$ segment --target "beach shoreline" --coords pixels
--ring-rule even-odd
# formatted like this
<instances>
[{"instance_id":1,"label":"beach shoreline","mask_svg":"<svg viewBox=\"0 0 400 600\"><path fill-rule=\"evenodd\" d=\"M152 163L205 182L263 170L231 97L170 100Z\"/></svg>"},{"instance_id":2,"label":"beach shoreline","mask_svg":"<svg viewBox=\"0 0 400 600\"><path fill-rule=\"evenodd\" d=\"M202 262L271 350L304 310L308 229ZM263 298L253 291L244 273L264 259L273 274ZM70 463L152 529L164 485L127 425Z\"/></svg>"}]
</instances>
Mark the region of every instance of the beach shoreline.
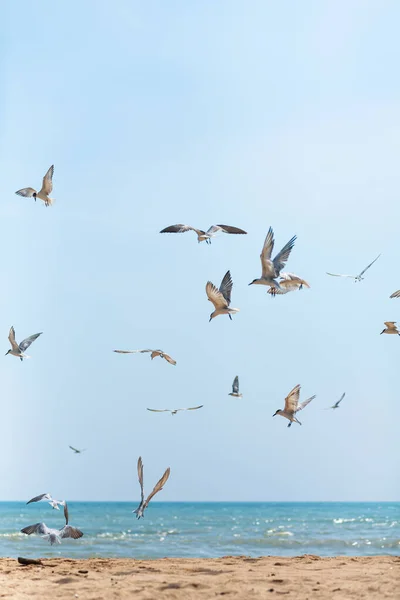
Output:
<instances>
[{"instance_id":1,"label":"beach shoreline","mask_svg":"<svg viewBox=\"0 0 400 600\"><path fill-rule=\"evenodd\" d=\"M400 557L387 555L375 556L341 556L329 558L307 555L291 557L270 556L255 558L244 556L227 556L220 558L170 558L146 560L137 560L133 558L87 558L83 559L53 558L41 559L42 565L20 565L16 559L0 558L0 598L22 600L34 597L43 598L93 600L135 597L140 600L149 600L157 597L168 600L202 600L222 596L243 600L280 596L305 600L312 597L336 600L398 598L400 583Z\"/></svg>"}]
</instances>

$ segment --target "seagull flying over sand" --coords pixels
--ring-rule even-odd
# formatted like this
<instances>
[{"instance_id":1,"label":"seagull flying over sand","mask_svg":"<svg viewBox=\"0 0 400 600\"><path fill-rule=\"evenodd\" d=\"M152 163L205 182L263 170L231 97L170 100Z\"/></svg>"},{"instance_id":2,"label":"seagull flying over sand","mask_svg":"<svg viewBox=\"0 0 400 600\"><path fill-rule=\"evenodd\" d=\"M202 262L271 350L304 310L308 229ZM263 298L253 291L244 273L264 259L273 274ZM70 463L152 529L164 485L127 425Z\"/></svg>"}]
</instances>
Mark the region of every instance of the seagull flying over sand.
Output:
<instances>
[{"instance_id":1,"label":"seagull flying over sand","mask_svg":"<svg viewBox=\"0 0 400 600\"><path fill-rule=\"evenodd\" d=\"M52 528L48 528L45 523L37 523L21 529L21 532L28 535L35 534L41 535L43 539L49 541L51 545L60 544L62 539L67 538L77 539L83 536L83 532L76 528L69 525L68 522L68 508L66 502L64 505L64 515L66 522L65 526L59 530Z\"/></svg>"},{"instance_id":2,"label":"seagull flying over sand","mask_svg":"<svg viewBox=\"0 0 400 600\"><path fill-rule=\"evenodd\" d=\"M316 397L315 395L306 400L299 404L300 388L300 384L296 385L285 399L285 405L284 410L279 409L275 412L273 416L279 415L286 418L290 421L287 427L290 427L293 421L301 425L300 421L295 417L296 413L303 409Z\"/></svg>"},{"instance_id":3,"label":"seagull flying over sand","mask_svg":"<svg viewBox=\"0 0 400 600\"><path fill-rule=\"evenodd\" d=\"M188 225L181 224L177 224L167 227L159 232L162 233L181 233L189 231L194 231L197 235L198 242L206 241L207 244L211 244L211 238L216 236L217 233L220 232L231 234L247 234L247 232L239 228L231 226L225 225L213 225L206 231L201 230L195 228Z\"/></svg>"},{"instance_id":4,"label":"seagull flying over sand","mask_svg":"<svg viewBox=\"0 0 400 600\"><path fill-rule=\"evenodd\" d=\"M159 409L147 408L148 411L155 412L170 412L172 416L173 415L177 414L177 412L181 411L196 410L201 408L205 405L200 405L198 406L186 408L170 409Z\"/></svg>"},{"instance_id":5,"label":"seagull flying over sand","mask_svg":"<svg viewBox=\"0 0 400 600\"><path fill-rule=\"evenodd\" d=\"M26 504L29 504L34 502L38 502L42 500L46 500L53 509L55 509L59 510L59 506L63 506L65 505L65 501L59 501L53 498L52 497L50 493L46 493L35 497L28 501Z\"/></svg>"},{"instance_id":6,"label":"seagull flying over sand","mask_svg":"<svg viewBox=\"0 0 400 600\"><path fill-rule=\"evenodd\" d=\"M339 408L339 405L341 401L342 401L345 396L345 393L343 393L339 400L333 405L326 410L332 409L336 409Z\"/></svg>"},{"instance_id":7,"label":"seagull flying over sand","mask_svg":"<svg viewBox=\"0 0 400 600\"><path fill-rule=\"evenodd\" d=\"M221 283L219 290L216 288L212 282L208 281L206 285L206 292L209 301L213 303L215 310L211 313L209 321L219 315L228 314L229 318L232 319L231 314L239 312L239 309L230 307L231 297L231 293L233 285L233 280L232 282L230 271L228 270Z\"/></svg>"},{"instance_id":8,"label":"seagull flying over sand","mask_svg":"<svg viewBox=\"0 0 400 600\"><path fill-rule=\"evenodd\" d=\"M351 278L355 280L355 282L360 282L364 279L363 275L378 259L381 255L380 253L367 267L365 267L363 271L358 275L351 275L335 274L328 272L327 273L328 275L333 276L340 277Z\"/></svg>"},{"instance_id":9,"label":"seagull flying over sand","mask_svg":"<svg viewBox=\"0 0 400 600\"><path fill-rule=\"evenodd\" d=\"M239 398L243 396L242 393L239 393L239 378L240 377L236 376L233 381L232 388L232 392L228 394L228 395Z\"/></svg>"},{"instance_id":10,"label":"seagull flying over sand","mask_svg":"<svg viewBox=\"0 0 400 600\"><path fill-rule=\"evenodd\" d=\"M170 356L161 350L159 349L154 350L150 349L145 349L141 350L135 350L131 351L119 350L114 350L114 352L123 354L140 353L151 353L151 359L153 359L158 356L165 359L167 362L173 365L176 365L176 361Z\"/></svg>"},{"instance_id":11,"label":"seagull flying over sand","mask_svg":"<svg viewBox=\"0 0 400 600\"><path fill-rule=\"evenodd\" d=\"M289 257L292 249L297 238L297 236L293 236L275 257L272 261L271 257L274 246L274 233L272 227L270 227L267 234L260 257L262 268L262 273L261 277L252 281L249 285L256 284L261 285L265 285L276 288L279 290L282 289L280 284L277 280Z\"/></svg>"},{"instance_id":12,"label":"seagull flying over sand","mask_svg":"<svg viewBox=\"0 0 400 600\"><path fill-rule=\"evenodd\" d=\"M54 198L50 198L49 195L52 192L53 186L52 180L54 172L54 164L48 170L43 179L42 187L38 193L35 189L30 187L21 189L14 193L18 195L25 197L33 197L34 199L39 198L44 201L46 206L52 205L55 200Z\"/></svg>"},{"instance_id":13,"label":"seagull flying over sand","mask_svg":"<svg viewBox=\"0 0 400 600\"><path fill-rule=\"evenodd\" d=\"M273 296L286 294L293 291L303 289L303 287L311 288L308 282L294 274L293 273L281 272L279 281L280 289L273 287L268 289L267 293Z\"/></svg>"},{"instance_id":14,"label":"seagull flying over sand","mask_svg":"<svg viewBox=\"0 0 400 600\"><path fill-rule=\"evenodd\" d=\"M384 322L386 328L382 330L381 334L395 334L400 335L400 334L396 325L396 322Z\"/></svg>"},{"instance_id":15,"label":"seagull flying over sand","mask_svg":"<svg viewBox=\"0 0 400 600\"><path fill-rule=\"evenodd\" d=\"M23 353L43 332L32 335L25 339L18 345L15 339L15 331L13 325L10 329L8 338L10 343L12 347L11 349L7 351L6 355L10 354L14 356L19 357L21 361L25 358L29 358L31 357Z\"/></svg>"},{"instance_id":16,"label":"seagull flying over sand","mask_svg":"<svg viewBox=\"0 0 400 600\"><path fill-rule=\"evenodd\" d=\"M79 454L85 451L85 449L78 449L69 445L69 447L75 454Z\"/></svg>"},{"instance_id":17,"label":"seagull flying over sand","mask_svg":"<svg viewBox=\"0 0 400 600\"><path fill-rule=\"evenodd\" d=\"M158 492L162 490L170 475L170 468L168 467L161 478L157 483L148 497L144 501L143 480L143 465L141 457L139 457L137 465L138 477L141 489L141 501L137 509L133 511L136 515L138 519L144 516L144 511L147 507L150 501Z\"/></svg>"}]
</instances>

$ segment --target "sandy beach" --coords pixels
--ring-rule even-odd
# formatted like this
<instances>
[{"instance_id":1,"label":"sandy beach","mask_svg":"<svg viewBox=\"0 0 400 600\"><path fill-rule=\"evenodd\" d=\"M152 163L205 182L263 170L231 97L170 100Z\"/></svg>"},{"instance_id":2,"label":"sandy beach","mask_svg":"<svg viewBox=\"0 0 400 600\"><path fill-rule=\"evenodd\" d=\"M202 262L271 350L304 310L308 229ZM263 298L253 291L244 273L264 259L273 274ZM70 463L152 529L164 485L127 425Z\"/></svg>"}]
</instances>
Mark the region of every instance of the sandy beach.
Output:
<instances>
[{"instance_id":1,"label":"sandy beach","mask_svg":"<svg viewBox=\"0 0 400 600\"><path fill-rule=\"evenodd\" d=\"M145 600L160 598L168 600L197 600L223 596L239 599L263 599L276 596L286 596L302 600L313 597L336 600L398 598L400 582L400 557L386 556L321 558L311 554L291 558L273 557L250 558L229 556L218 559L177 559L145 560L123 559L42 559L42 565L21 566L15 559L0 559L0 598L20 600L35 597L41 598L95 600L133 597Z\"/></svg>"}]
</instances>

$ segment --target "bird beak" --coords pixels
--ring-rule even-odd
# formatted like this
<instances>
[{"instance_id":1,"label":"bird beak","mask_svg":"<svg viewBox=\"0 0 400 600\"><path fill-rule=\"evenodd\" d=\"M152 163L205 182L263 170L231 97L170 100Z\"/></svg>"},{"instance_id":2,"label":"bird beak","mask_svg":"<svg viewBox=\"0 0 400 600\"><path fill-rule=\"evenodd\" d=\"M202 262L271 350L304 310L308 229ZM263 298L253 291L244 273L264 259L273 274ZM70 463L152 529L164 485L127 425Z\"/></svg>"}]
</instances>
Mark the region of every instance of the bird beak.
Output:
<instances>
[{"instance_id":1,"label":"bird beak","mask_svg":"<svg viewBox=\"0 0 400 600\"><path fill-rule=\"evenodd\" d=\"M253 282L252 282L248 284L249 286L253 284Z\"/></svg>"},{"instance_id":2,"label":"bird beak","mask_svg":"<svg viewBox=\"0 0 400 600\"><path fill-rule=\"evenodd\" d=\"M212 318L211 316L209 319L209 322L211 322Z\"/></svg>"}]
</instances>

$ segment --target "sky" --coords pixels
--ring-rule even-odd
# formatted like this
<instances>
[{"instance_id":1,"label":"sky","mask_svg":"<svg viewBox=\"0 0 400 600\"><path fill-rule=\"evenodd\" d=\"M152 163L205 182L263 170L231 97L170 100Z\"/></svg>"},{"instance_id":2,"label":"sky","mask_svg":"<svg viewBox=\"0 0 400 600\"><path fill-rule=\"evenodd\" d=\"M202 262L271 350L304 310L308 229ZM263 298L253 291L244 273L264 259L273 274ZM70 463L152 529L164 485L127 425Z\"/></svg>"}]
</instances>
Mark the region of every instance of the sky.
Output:
<instances>
[{"instance_id":1,"label":"sky","mask_svg":"<svg viewBox=\"0 0 400 600\"><path fill-rule=\"evenodd\" d=\"M56 3L45 0L17 0L2 6L5 32L1 42L0 147L1 180L0 249L3 260L3 293L0 298L0 332L5 355L9 326L14 325L18 342L37 331L44 333L29 349L30 360L0 357L2 435L0 439L1 500L26 500L45 491L69 500L138 500L137 457L143 457L145 488L149 490L169 465L172 475L157 501L391 501L400 499L398 368L400 347L399 336L379 335L386 320L400 320L400 301L388 297L399 288L400 91L398 26L400 7L396 1L374 0L243 1L127 0ZM286 269L306 279L312 288L272 299L262 286L247 286L261 271L259 255L269 226L274 228L276 252L294 235L298 236ZM223 315L208 323L212 309L204 290L208 279L218 286L228 268L233 278L232 305L241 309L232 321ZM218 222L246 229L248 236L219 235L210 245L198 244L194 233L160 235L161 228L180 222L204 229ZM292 388L300 383L302 400L316 393L316 399L299 415L302 427L272 416ZM38 186L50 165L54 164L54 207L14 195L21 187ZM161 348L178 360L175 367L158 358L151 361L148 354L118 355L113 349ZM326 271L357 274L381 252L381 256L361 283L327 276ZM201 405L201 410L170 415L147 412L146 407L171 408ZM234 376L239 375L243 399L229 397ZM326 411L345 391L340 410ZM87 450L74 456L68 445Z\"/></svg>"}]
</instances>

